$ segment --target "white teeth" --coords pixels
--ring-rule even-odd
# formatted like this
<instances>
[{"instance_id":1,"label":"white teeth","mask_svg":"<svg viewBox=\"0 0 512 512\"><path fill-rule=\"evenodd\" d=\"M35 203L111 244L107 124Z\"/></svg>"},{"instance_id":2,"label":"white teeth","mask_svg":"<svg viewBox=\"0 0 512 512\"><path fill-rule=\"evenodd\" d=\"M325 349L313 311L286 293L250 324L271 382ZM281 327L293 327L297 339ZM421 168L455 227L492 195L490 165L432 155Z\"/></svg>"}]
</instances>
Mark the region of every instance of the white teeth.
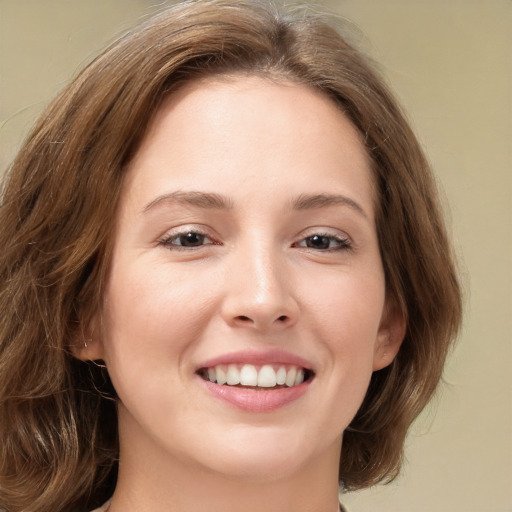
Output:
<instances>
[{"instance_id":1,"label":"white teeth","mask_svg":"<svg viewBox=\"0 0 512 512\"><path fill-rule=\"evenodd\" d=\"M297 369L294 367L292 367L288 370L285 382L286 386L291 387L295 384L295 380L297 373Z\"/></svg>"},{"instance_id":2,"label":"white teeth","mask_svg":"<svg viewBox=\"0 0 512 512\"><path fill-rule=\"evenodd\" d=\"M286 368L282 366L281 366L277 372L276 377L276 383L277 385L281 385L285 384L286 380L286 374L287 376Z\"/></svg>"},{"instance_id":3,"label":"white teeth","mask_svg":"<svg viewBox=\"0 0 512 512\"><path fill-rule=\"evenodd\" d=\"M258 372L254 365L245 364L242 368L240 372L240 384L247 386L256 386L258 383Z\"/></svg>"},{"instance_id":4,"label":"white teeth","mask_svg":"<svg viewBox=\"0 0 512 512\"><path fill-rule=\"evenodd\" d=\"M240 373L238 369L235 364L230 364L229 366L228 364L227 375L227 384L230 385L238 385L240 382Z\"/></svg>"},{"instance_id":5,"label":"white teeth","mask_svg":"<svg viewBox=\"0 0 512 512\"><path fill-rule=\"evenodd\" d=\"M263 365L258 373L258 387L272 387L276 386L276 374L272 366L268 365Z\"/></svg>"},{"instance_id":6,"label":"white teeth","mask_svg":"<svg viewBox=\"0 0 512 512\"><path fill-rule=\"evenodd\" d=\"M284 366L274 367L269 364L263 365L258 369L255 365L249 364L240 365L238 364L230 364L228 365L219 365L214 367L208 368L204 376L207 379L220 385L228 385L235 386L239 384L243 386L270 388L285 385L289 387L300 385L305 380L305 372L303 368L299 368L295 366Z\"/></svg>"},{"instance_id":7,"label":"white teeth","mask_svg":"<svg viewBox=\"0 0 512 512\"><path fill-rule=\"evenodd\" d=\"M219 366L218 366L215 368L216 372L216 376L217 384L223 385L224 384L227 382L227 377L225 371Z\"/></svg>"}]
</instances>

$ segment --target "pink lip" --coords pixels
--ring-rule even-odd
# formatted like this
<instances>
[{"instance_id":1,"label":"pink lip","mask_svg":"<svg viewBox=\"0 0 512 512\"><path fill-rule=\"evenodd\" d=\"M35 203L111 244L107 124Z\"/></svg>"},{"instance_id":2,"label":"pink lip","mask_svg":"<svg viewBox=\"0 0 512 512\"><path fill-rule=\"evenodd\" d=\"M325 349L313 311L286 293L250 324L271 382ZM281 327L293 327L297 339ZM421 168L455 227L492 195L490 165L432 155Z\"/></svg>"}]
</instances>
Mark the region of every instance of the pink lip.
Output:
<instances>
[{"instance_id":1,"label":"pink lip","mask_svg":"<svg viewBox=\"0 0 512 512\"><path fill-rule=\"evenodd\" d=\"M269 412L283 407L300 398L308 389L310 382L309 380L297 386L270 390L259 390L234 387L236 386L221 385L204 380L198 377L207 390L216 397L241 410L254 413Z\"/></svg>"},{"instance_id":2,"label":"pink lip","mask_svg":"<svg viewBox=\"0 0 512 512\"><path fill-rule=\"evenodd\" d=\"M270 350L266 351L239 351L221 355L205 361L198 365L197 369L204 368L210 368L222 364L241 364L246 363L255 365L272 364L282 364L293 365L304 368L308 370L312 370L311 364L302 358L288 352L280 350Z\"/></svg>"},{"instance_id":3,"label":"pink lip","mask_svg":"<svg viewBox=\"0 0 512 512\"><path fill-rule=\"evenodd\" d=\"M217 398L241 410L254 413L274 411L295 401L305 394L309 387L311 379L297 386L274 389L251 389L213 383L198 376L199 380L206 390ZM218 365L239 364L247 363L255 365L272 364L294 365L312 371L312 364L300 357L282 350L265 351L239 351L221 355L205 361L200 364L197 369L214 367Z\"/></svg>"}]
</instances>

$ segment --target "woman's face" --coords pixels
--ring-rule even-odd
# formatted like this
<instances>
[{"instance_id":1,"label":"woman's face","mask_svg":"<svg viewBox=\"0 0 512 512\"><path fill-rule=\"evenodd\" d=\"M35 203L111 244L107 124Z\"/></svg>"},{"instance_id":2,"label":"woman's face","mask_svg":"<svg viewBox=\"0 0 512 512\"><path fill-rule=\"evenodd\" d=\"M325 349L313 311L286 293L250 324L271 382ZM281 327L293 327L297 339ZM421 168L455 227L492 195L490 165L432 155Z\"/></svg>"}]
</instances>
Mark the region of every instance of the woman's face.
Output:
<instances>
[{"instance_id":1,"label":"woman's face","mask_svg":"<svg viewBox=\"0 0 512 512\"><path fill-rule=\"evenodd\" d=\"M104 359L119 397L121 456L134 461L138 455L159 464L178 464L243 478L270 479L293 474L310 465L337 467L342 434L360 406L373 371L390 363L401 341L401 322L385 312L385 284L374 220L374 198L369 161L357 131L327 97L302 86L286 83L278 84L258 78L234 77L192 83L170 97L159 111L128 170L118 215L114 247L98 344L88 348Z\"/></svg>"}]
</instances>

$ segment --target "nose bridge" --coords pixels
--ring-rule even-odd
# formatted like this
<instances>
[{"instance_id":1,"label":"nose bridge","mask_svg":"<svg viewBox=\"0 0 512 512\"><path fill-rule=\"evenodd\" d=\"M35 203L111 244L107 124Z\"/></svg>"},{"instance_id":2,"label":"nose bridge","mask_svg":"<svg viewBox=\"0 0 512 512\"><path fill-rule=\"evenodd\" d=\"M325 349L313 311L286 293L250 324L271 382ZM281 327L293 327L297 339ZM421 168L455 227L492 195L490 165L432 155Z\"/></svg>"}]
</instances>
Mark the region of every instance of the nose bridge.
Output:
<instances>
[{"instance_id":1,"label":"nose bridge","mask_svg":"<svg viewBox=\"0 0 512 512\"><path fill-rule=\"evenodd\" d=\"M270 240L263 240L258 237L249 239L234 251L227 279L229 283L224 312L227 321L232 324L250 326L263 329L276 325L289 325L295 321L297 314L297 304L293 296L286 265L286 255Z\"/></svg>"}]
</instances>

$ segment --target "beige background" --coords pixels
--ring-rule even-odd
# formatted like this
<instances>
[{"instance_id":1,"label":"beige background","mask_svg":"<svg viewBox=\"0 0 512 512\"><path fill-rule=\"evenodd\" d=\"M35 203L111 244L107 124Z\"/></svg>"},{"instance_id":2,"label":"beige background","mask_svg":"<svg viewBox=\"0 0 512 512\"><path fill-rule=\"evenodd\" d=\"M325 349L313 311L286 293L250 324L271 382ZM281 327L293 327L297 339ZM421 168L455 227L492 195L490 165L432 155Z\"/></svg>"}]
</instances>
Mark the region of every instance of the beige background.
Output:
<instances>
[{"instance_id":1,"label":"beige background","mask_svg":"<svg viewBox=\"0 0 512 512\"><path fill-rule=\"evenodd\" d=\"M327 0L319 2L353 21L347 25L355 41L378 62L406 108L438 174L447 202L467 295L466 318L461 339L448 364L444 384L434 405L419 419L407 442L407 459L402 476L392 485L344 497L351 512L512 512L512 392L510 367L512 362L512 168L511 145L512 138L511 75L512 51L512 0ZM57 90L104 45L136 21L155 11L154 2L138 0L0 0L0 167L5 168L37 114Z\"/></svg>"}]
</instances>

